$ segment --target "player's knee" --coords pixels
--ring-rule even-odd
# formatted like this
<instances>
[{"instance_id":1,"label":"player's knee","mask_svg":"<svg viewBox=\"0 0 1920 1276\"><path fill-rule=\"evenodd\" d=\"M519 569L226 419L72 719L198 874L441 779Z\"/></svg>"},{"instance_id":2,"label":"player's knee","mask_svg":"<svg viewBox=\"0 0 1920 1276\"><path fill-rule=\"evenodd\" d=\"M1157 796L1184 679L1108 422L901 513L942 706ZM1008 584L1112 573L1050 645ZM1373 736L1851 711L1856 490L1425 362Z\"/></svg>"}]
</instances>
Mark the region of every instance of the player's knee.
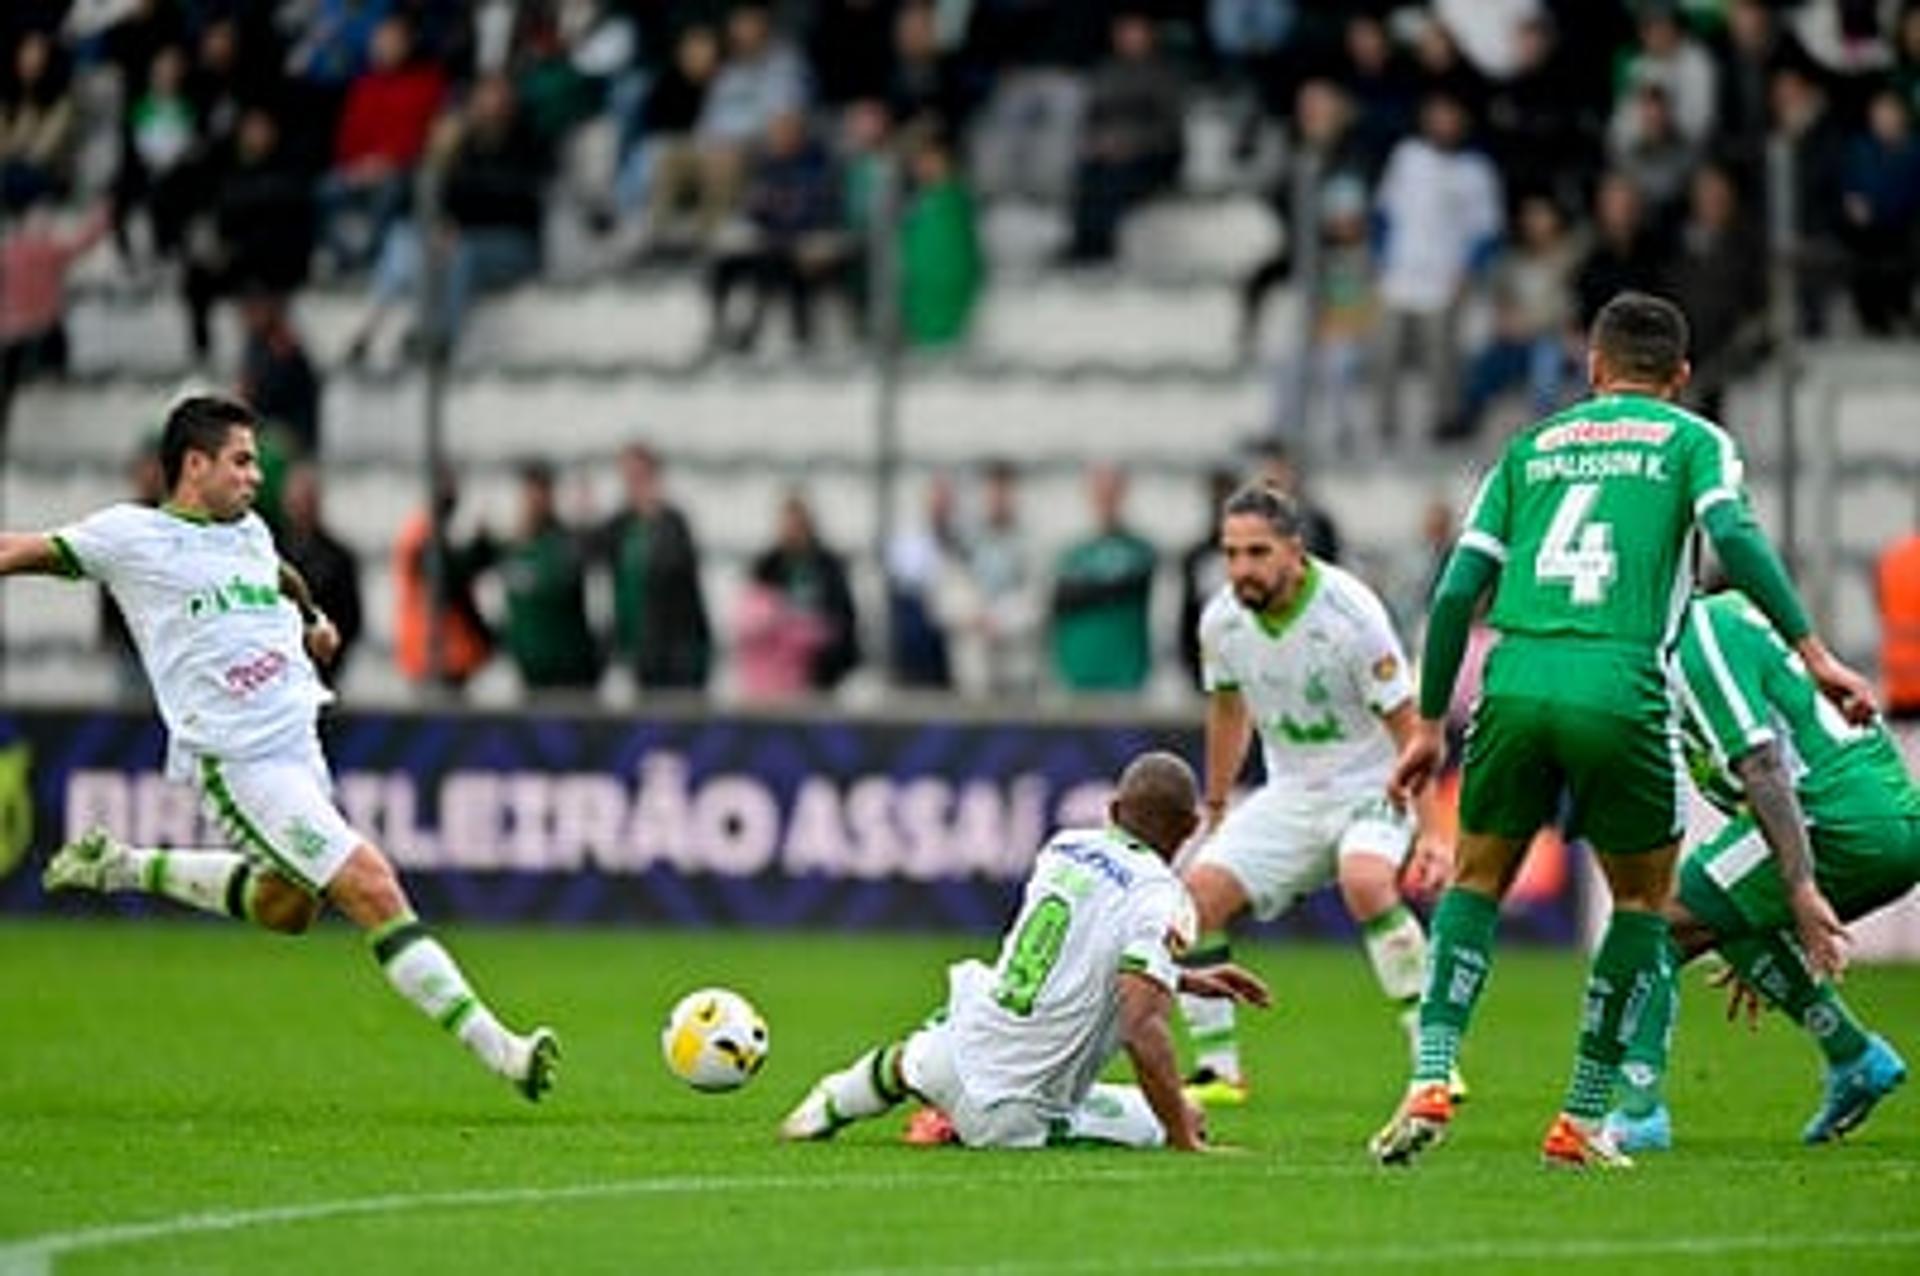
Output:
<instances>
[{"instance_id":1,"label":"player's knee","mask_svg":"<svg viewBox=\"0 0 1920 1276\"><path fill-rule=\"evenodd\" d=\"M1400 902L1396 870L1389 862L1374 856L1347 856L1339 866L1338 883L1343 902L1350 916L1359 921L1369 920L1388 911Z\"/></svg>"},{"instance_id":2,"label":"player's knee","mask_svg":"<svg viewBox=\"0 0 1920 1276\"><path fill-rule=\"evenodd\" d=\"M380 925L407 911L409 906L397 875L389 861L373 847L364 844L355 850L327 888L328 899L350 920L363 928Z\"/></svg>"},{"instance_id":3,"label":"player's knee","mask_svg":"<svg viewBox=\"0 0 1920 1276\"><path fill-rule=\"evenodd\" d=\"M309 928L317 916L319 901L302 888L277 875L269 873L261 876L255 885L250 907L253 920L263 928L289 935L300 935Z\"/></svg>"},{"instance_id":4,"label":"player's knee","mask_svg":"<svg viewBox=\"0 0 1920 1276\"><path fill-rule=\"evenodd\" d=\"M1201 865L1190 869L1183 877L1194 902L1201 932L1216 930L1225 926L1247 903L1244 891L1230 874L1210 865Z\"/></svg>"}]
</instances>

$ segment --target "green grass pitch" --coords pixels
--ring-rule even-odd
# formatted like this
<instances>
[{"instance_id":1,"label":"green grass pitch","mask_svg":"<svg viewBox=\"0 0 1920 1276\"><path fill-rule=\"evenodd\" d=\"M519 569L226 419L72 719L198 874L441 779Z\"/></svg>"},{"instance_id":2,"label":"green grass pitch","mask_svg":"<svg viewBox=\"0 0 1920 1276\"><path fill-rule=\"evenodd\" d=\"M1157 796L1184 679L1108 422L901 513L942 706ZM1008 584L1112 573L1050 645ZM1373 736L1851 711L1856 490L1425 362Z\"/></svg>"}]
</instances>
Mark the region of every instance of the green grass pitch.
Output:
<instances>
[{"instance_id":1,"label":"green grass pitch","mask_svg":"<svg viewBox=\"0 0 1920 1276\"><path fill-rule=\"evenodd\" d=\"M1265 946L1247 955L1275 984L1281 1008L1249 1025L1255 1101L1214 1123L1237 1154L1198 1158L1116 1151L984 1153L902 1147L897 1118L862 1126L830 1145L780 1146L772 1126L818 1072L923 1016L941 991L944 962L982 944L957 938L455 929L451 943L482 989L513 1019L547 1018L566 1038L561 1086L546 1104L529 1108L386 990L355 937L337 926L291 942L210 923L8 923L0 927L0 1276L122 1272L927 1272L1652 1270L1913 1272L1920 1269L1920 1091L1894 1095L1850 1144L1809 1150L1796 1143L1819 1081L1813 1049L1777 1021L1755 1036L1723 1026L1717 996L1689 976L1673 1093L1681 1147L1628 1175L1580 1176L1541 1170L1535 1151L1568 1069L1581 970L1571 955L1505 950L1465 1056L1474 1091L1451 1142L1409 1173L1375 1170L1362 1150L1403 1081L1403 1050L1356 949ZM658 1062L658 1022L677 995L704 982L734 985L758 1001L773 1030L771 1062L748 1090L716 1098L681 1089ZM1920 969L1868 969L1847 984L1859 1008L1911 1055L1920 1056Z\"/></svg>"}]
</instances>

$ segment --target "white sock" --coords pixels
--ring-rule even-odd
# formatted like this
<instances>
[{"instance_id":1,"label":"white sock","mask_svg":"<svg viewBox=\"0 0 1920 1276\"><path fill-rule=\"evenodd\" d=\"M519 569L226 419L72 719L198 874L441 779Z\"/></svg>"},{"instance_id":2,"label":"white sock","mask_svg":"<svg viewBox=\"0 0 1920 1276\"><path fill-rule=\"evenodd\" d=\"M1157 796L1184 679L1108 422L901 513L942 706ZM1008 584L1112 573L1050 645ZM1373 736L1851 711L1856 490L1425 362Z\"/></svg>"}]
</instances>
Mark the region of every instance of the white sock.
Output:
<instances>
[{"instance_id":1,"label":"white sock","mask_svg":"<svg viewBox=\"0 0 1920 1276\"><path fill-rule=\"evenodd\" d=\"M125 854L109 862L104 875L104 888L109 891L136 891L165 897L201 911L244 920L250 919L252 868L245 856L226 850L176 850L128 848Z\"/></svg>"},{"instance_id":2,"label":"white sock","mask_svg":"<svg viewBox=\"0 0 1920 1276\"><path fill-rule=\"evenodd\" d=\"M1216 1076L1238 1083L1242 1078L1237 1039L1235 1005L1229 998L1204 997L1184 993L1179 996L1180 1007L1187 1023L1189 1039L1194 1049L1196 1069L1210 1069Z\"/></svg>"},{"instance_id":3,"label":"white sock","mask_svg":"<svg viewBox=\"0 0 1920 1276\"><path fill-rule=\"evenodd\" d=\"M1397 904L1386 912L1362 924L1366 951L1383 993L1400 1008L1399 1020L1408 1033L1411 1049L1418 1050L1418 1003L1425 983L1428 948L1426 937L1417 919L1404 904Z\"/></svg>"},{"instance_id":4,"label":"white sock","mask_svg":"<svg viewBox=\"0 0 1920 1276\"><path fill-rule=\"evenodd\" d=\"M451 954L410 915L373 932L369 940L392 988L432 1019L451 1032L485 1065L501 1075L510 1075L514 1066L514 1037L475 994Z\"/></svg>"},{"instance_id":5,"label":"white sock","mask_svg":"<svg viewBox=\"0 0 1920 1276\"><path fill-rule=\"evenodd\" d=\"M885 1112L905 1097L906 1093L899 1080L899 1054L902 1047L897 1043L868 1051L843 1070L827 1075L817 1085L827 1096L833 1113L844 1120L875 1116Z\"/></svg>"}]
</instances>

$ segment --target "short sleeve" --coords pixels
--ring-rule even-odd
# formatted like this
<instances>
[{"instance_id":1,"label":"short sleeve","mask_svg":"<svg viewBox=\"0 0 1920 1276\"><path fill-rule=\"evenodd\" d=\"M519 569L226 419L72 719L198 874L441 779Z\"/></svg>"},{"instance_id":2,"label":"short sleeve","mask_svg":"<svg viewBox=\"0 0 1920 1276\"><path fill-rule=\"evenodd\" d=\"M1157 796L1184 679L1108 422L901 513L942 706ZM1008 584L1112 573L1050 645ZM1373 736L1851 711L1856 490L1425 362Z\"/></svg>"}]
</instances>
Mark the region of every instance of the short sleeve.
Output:
<instances>
[{"instance_id":1,"label":"short sleeve","mask_svg":"<svg viewBox=\"0 0 1920 1276\"><path fill-rule=\"evenodd\" d=\"M1144 887L1127 912L1119 965L1122 973L1133 973L1150 979L1172 992L1177 991L1179 974L1174 947L1179 928L1178 892L1185 889L1171 879Z\"/></svg>"},{"instance_id":2,"label":"short sleeve","mask_svg":"<svg viewBox=\"0 0 1920 1276\"><path fill-rule=\"evenodd\" d=\"M1507 479L1508 466L1504 456L1484 477L1469 509L1457 543L1459 548L1473 550L1504 566L1507 554L1511 505Z\"/></svg>"},{"instance_id":3,"label":"short sleeve","mask_svg":"<svg viewBox=\"0 0 1920 1276\"><path fill-rule=\"evenodd\" d=\"M1239 678L1228 662L1224 650L1227 626L1215 602L1204 610L1198 628L1202 690L1209 694L1238 690Z\"/></svg>"},{"instance_id":4,"label":"short sleeve","mask_svg":"<svg viewBox=\"0 0 1920 1276\"><path fill-rule=\"evenodd\" d=\"M1351 636L1348 648L1349 667L1354 687L1374 714L1385 716L1412 698L1415 690L1405 653L1384 607L1371 593L1360 590L1353 594L1354 610Z\"/></svg>"},{"instance_id":5,"label":"short sleeve","mask_svg":"<svg viewBox=\"0 0 1920 1276\"><path fill-rule=\"evenodd\" d=\"M51 534L50 538L67 576L88 578L112 584L141 540L133 506L115 505L98 511Z\"/></svg>"},{"instance_id":6,"label":"short sleeve","mask_svg":"<svg viewBox=\"0 0 1920 1276\"><path fill-rule=\"evenodd\" d=\"M1702 519L1710 509L1725 502L1744 503L1744 466L1732 437L1727 432L1708 422L1696 418L1689 421L1683 433L1684 467L1687 494L1695 521Z\"/></svg>"},{"instance_id":7,"label":"short sleeve","mask_svg":"<svg viewBox=\"0 0 1920 1276\"><path fill-rule=\"evenodd\" d=\"M1762 664L1738 648L1746 641L1738 626L1721 622L1719 614L1701 602L1692 603L1677 652L1675 681L1682 707L1710 748L1718 764L1729 769L1732 762L1776 737L1766 708Z\"/></svg>"}]
</instances>

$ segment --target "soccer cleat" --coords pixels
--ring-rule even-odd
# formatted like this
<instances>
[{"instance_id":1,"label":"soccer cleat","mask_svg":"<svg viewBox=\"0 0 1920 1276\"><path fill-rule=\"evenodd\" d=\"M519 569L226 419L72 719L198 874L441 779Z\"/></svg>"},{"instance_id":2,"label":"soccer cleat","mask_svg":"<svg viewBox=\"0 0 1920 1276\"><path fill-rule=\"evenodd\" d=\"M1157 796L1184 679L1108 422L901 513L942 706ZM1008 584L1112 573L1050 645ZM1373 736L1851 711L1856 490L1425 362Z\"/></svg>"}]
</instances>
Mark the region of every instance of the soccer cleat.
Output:
<instances>
[{"instance_id":1,"label":"soccer cleat","mask_svg":"<svg viewBox=\"0 0 1920 1276\"><path fill-rule=\"evenodd\" d=\"M516 1053L525 1052L509 1076L519 1093L529 1101L537 1103L555 1085L560 1048L558 1038L550 1028L538 1027L518 1041Z\"/></svg>"},{"instance_id":2,"label":"soccer cleat","mask_svg":"<svg viewBox=\"0 0 1920 1276\"><path fill-rule=\"evenodd\" d=\"M1618 1107L1608 1113L1602 1124L1602 1132L1619 1151L1629 1153L1670 1150L1672 1146L1672 1129L1670 1111L1663 1102L1642 1116L1631 1116Z\"/></svg>"},{"instance_id":3,"label":"soccer cleat","mask_svg":"<svg viewBox=\"0 0 1920 1276\"><path fill-rule=\"evenodd\" d=\"M1635 1162L1612 1141L1602 1125L1590 1126L1562 1112L1555 1119L1544 1138L1541 1151L1543 1164L1555 1168L1594 1169L1614 1170L1632 1168Z\"/></svg>"},{"instance_id":4,"label":"soccer cleat","mask_svg":"<svg viewBox=\"0 0 1920 1276\"><path fill-rule=\"evenodd\" d=\"M1203 1107L1235 1107L1245 1105L1250 1097L1250 1089L1244 1079L1228 1076L1208 1067L1199 1067L1183 1082L1183 1091L1187 1100Z\"/></svg>"},{"instance_id":5,"label":"soccer cleat","mask_svg":"<svg viewBox=\"0 0 1920 1276\"><path fill-rule=\"evenodd\" d=\"M109 873L122 866L129 849L103 829L95 828L58 849L42 873L42 889L48 893L75 890L106 891Z\"/></svg>"},{"instance_id":6,"label":"soccer cleat","mask_svg":"<svg viewBox=\"0 0 1920 1276\"><path fill-rule=\"evenodd\" d=\"M959 1136L950 1118L939 1108L927 1106L918 1109L910 1116L903 1131L902 1139L905 1143L916 1146L936 1146L959 1143Z\"/></svg>"},{"instance_id":7,"label":"soccer cleat","mask_svg":"<svg viewBox=\"0 0 1920 1276\"><path fill-rule=\"evenodd\" d=\"M789 1141L828 1140L851 1121L836 1111L831 1099L823 1086L815 1086L783 1120L779 1127L780 1138Z\"/></svg>"},{"instance_id":8,"label":"soccer cleat","mask_svg":"<svg viewBox=\"0 0 1920 1276\"><path fill-rule=\"evenodd\" d=\"M1433 1082L1415 1085L1411 1088L1389 1122L1373 1135L1368 1144L1369 1151L1378 1164L1385 1166L1410 1165L1420 1153L1444 1140L1452 1114L1452 1101L1448 1082Z\"/></svg>"},{"instance_id":9,"label":"soccer cleat","mask_svg":"<svg viewBox=\"0 0 1920 1276\"><path fill-rule=\"evenodd\" d=\"M1882 1036L1871 1034L1865 1051L1855 1061L1836 1067L1828 1066L1825 1100L1802 1132L1803 1142L1810 1144L1820 1144L1843 1137L1863 1123L1876 1105L1907 1079L1906 1063Z\"/></svg>"}]
</instances>

